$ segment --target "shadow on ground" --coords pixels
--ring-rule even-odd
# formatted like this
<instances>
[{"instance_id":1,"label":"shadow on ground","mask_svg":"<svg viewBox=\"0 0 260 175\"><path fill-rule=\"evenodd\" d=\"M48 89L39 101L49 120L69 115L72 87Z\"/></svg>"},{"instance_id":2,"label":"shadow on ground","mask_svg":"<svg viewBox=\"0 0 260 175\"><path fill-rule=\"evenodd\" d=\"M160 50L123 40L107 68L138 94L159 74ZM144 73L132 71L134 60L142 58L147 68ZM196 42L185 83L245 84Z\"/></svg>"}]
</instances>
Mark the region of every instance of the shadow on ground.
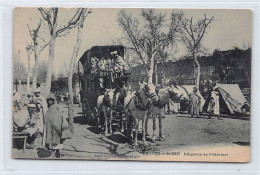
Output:
<instances>
[{"instance_id":1,"label":"shadow on ground","mask_svg":"<svg viewBox=\"0 0 260 175\"><path fill-rule=\"evenodd\" d=\"M215 132L214 132L209 129L203 129L202 131L208 134L214 135L219 133Z\"/></svg>"},{"instance_id":2,"label":"shadow on ground","mask_svg":"<svg viewBox=\"0 0 260 175\"><path fill-rule=\"evenodd\" d=\"M127 138L124 136L120 134L112 134L114 135L107 136L107 138L117 143L122 144L126 143L127 142Z\"/></svg>"},{"instance_id":3,"label":"shadow on ground","mask_svg":"<svg viewBox=\"0 0 260 175\"><path fill-rule=\"evenodd\" d=\"M73 123L77 123L83 125L83 124L87 124L87 118L82 115L78 115L80 116L75 116L73 119Z\"/></svg>"},{"instance_id":4,"label":"shadow on ground","mask_svg":"<svg viewBox=\"0 0 260 175\"><path fill-rule=\"evenodd\" d=\"M235 144L242 146L250 146L250 142L243 142L237 141L239 142L232 142Z\"/></svg>"},{"instance_id":5,"label":"shadow on ground","mask_svg":"<svg viewBox=\"0 0 260 175\"><path fill-rule=\"evenodd\" d=\"M190 116L178 115L176 116L179 118L184 118L197 119L214 119L211 117L212 118L208 118L208 116L192 117Z\"/></svg>"},{"instance_id":6,"label":"shadow on ground","mask_svg":"<svg viewBox=\"0 0 260 175\"><path fill-rule=\"evenodd\" d=\"M246 116L238 116L226 115L222 115L221 114L220 119L230 118L231 119L246 120L250 120L250 117ZM203 115L199 117L192 117L189 115L184 116L186 115L177 115L178 118L191 118L204 119L218 119L217 116L211 116L211 118L208 117L210 116L206 115Z\"/></svg>"},{"instance_id":7,"label":"shadow on ground","mask_svg":"<svg viewBox=\"0 0 260 175\"><path fill-rule=\"evenodd\" d=\"M93 127L95 126L87 128L89 131L95 134L100 134L102 131L100 127Z\"/></svg>"}]
</instances>

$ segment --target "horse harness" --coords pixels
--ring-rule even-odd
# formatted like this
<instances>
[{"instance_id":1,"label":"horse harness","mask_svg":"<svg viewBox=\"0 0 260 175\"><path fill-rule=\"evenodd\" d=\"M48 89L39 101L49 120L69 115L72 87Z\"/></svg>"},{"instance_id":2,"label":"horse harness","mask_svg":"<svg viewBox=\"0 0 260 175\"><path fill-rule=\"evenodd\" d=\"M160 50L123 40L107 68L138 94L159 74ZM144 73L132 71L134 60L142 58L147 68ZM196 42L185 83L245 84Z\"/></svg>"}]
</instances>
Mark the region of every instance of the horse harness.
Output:
<instances>
[{"instance_id":1,"label":"horse harness","mask_svg":"<svg viewBox=\"0 0 260 175\"><path fill-rule=\"evenodd\" d=\"M111 107L115 107L119 104L117 103L122 103L122 99L121 101L122 96L124 96L125 92L124 91L120 89L118 92L114 93L113 97L113 101L112 105L109 101L107 96L108 96L106 92L105 91L104 97L103 104L108 107L113 108ZM119 97L117 102L116 100L116 94L119 93ZM121 94L124 93L123 95Z\"/></svg>"},{"instance_id":2,"label":"horse harness","mask_svg":"<svg viewBox=\"0 0 260 175\"><path fill-rule=\"evenodd\" d=\"M158 101L157 102L153 102L152 104L157 107L159 107L159 109L161 109L168 103L164 100L158 99ZM159 95L159 88L157 88L156 91L157 95ZM168 91L169 91L169 90L168 89Z\"/></svg>"},{"instance_id":3,"label":"horse harness","mask_svg":"<svg viewBox=\"0 0 260 175\"><path fill-rule=\"evenodd\" d=\"M154 105L160 108L160 109L164 107L167 103L167 101L159 99L157 102L153 102L153 106ZM177 95L178 94L174 92L169 90L168 88L168 92L170 96L170 99L174 101L178 101L175 99ZM157 96L159 92L159 91L157 88ZM177 98L180 98L184 95L179 95L181 96Z\"/></svg>"},{"instance_id":4,"label":"horse harness","mask_svg":"<svg viewBox=\"0 0 260 175\"><path fill-rule=\"evenodd\" d=\"M128 109L128 111L132 117L131 111L135 110L136 109L143 111L147 110L151 107L151 103L149 101L145 106L140 104L143 104L142 98L141 97L140 92L136 92L135 94L129 101L125 108L126 109L132 101L134 97L135 108L134 106L132 109ZM153 98L156 94L154 94L154 93L150 95L148 94L147 93L145 90L147 87L147 85L145 85L143 89L142 87L142 90L147 97L149 98Z\"/></svg>"},{"instance_id":5,"label":"horse harness","mask_svg":"<svg viewBox=\"0 0 260 175\"><path fill-rule=\"evenodd\" d=\"M107 106L108 107L112 107L112 105L107 98L109 98L106 96L108 96L106 92L104 94L103 105Z\"/></svg>"}]
</instances>

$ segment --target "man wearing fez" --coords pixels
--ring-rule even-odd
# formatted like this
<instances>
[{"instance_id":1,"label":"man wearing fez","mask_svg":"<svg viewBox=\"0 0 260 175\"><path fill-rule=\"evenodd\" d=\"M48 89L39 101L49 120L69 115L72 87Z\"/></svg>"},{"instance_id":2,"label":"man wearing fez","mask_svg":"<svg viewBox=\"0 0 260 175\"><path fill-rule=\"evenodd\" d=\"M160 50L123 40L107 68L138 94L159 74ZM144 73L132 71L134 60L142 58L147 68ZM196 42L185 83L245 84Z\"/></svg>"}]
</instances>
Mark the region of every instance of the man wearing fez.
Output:
<instances>
[{"instance_id":1,"label":"man wearing fez","mask_svg":"<svg viewBox=\"0 0 260 175\"><path fill-rule=\"evenodd\" d=\"M42 96L40 88L38 88L33 91L34 96L32 100L35 105L36 105L36 109L34 115L34 116L36 119L36 124L39 129L40 134L41 132L42 138L42 144L44 147L45 143L45 115L47 111L47 105L45 97Z\"/></svg>"},{"instance_id":2,"label":"man wearing fez","mask_svg":"<svg viewBox=\"0 0 260 175\"><path fill-rule=\"evenodd\" d=\"M58 158L60 158L60 149L64 148L62 143L64 138L69 138L69 137L65 131L66 128L68 132L68 124L66 125L65 126L66 122L63 116L62 112L60 108L56 103L56 99L54 94L52 93L51 92L47 98L48 110L46 114L46 140L45 144L46 148L52 151L52 153L55 153L55 157Z\"/></svg>"}]
</instances>

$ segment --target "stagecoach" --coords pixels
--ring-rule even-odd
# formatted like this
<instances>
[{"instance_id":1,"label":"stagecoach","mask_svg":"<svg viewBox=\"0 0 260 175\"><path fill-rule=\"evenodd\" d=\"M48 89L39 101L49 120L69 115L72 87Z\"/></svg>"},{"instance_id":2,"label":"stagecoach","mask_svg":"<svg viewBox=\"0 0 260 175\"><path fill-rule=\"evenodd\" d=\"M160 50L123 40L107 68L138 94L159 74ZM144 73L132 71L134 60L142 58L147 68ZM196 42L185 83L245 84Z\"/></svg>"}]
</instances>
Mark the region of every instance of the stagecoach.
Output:
<instances>
[{"instance_id":1,"label":"stagecoach","mask_svg":"<svg viewBox=\"0 0 260 175\"><path fill-rule=\"evenodd\" d=\"M111 45L107 46L94 46L90 49L85 52L79 60L78 68L80 71L80 64L83 68L83 72L79 72L80 94L81 98L82 108L83 114L89 124L96 125L100 124L102 117L97 115L97 99L100 95L104 95L105 89L113 89L118 87L119 82L127 86L127 81L130 73L129 72L124 65L120 67L116 60L115 54L119 56L121 59L125 59L125 55L126 51L125 47L121 45ZM119 123L122 117L120 116L124 112L115 110L113 113L113 119L112 121L114 126L120 126Z\"/></svg>"}]
</instances>

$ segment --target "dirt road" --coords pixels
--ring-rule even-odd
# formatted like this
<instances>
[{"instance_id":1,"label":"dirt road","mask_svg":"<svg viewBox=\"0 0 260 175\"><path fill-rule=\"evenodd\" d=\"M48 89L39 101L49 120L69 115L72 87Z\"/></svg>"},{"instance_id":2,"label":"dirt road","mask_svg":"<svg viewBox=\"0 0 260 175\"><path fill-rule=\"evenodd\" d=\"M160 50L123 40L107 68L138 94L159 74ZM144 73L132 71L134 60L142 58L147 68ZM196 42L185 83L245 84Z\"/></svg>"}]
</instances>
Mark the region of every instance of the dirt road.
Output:
<instances>
[{"instance_id":1,"label":"dirt road","mask_svg":"<svg viewBox=\"0 0 260 175\"><path fill-rule=\"evenodd\" d=\"M238 145L236 146L249 147L250 145L250 121L246 120L231 118L223 118L223 120L219 120L216 118L208 119L207 117L195 118L189 118L188 115L180 114L176 115L168 115L163 118L163 134L165 137L165 141L156 141L156 143L151 143L151 137L147 137L147 139L149 146L146 150L157 152L157 151L164 152L172 150L189 149L201 147L223 146ZM112 135L106 137L101 134L99 127L93 127L86 124L85 119L82 115L81 108L75 106L74 129L71 139L66 140L64 143L64 149L61 151L62 159L109 159L120 158L118 159L138 158L142 155L141 136L140 139L140 149L134 149L134 147L127 144L127 140L123 134L119 133L115 133ZM27 149L25 153L15 148L13 150L15 157L24 158L39 158L39 149ZM152 136L152 121L149 121L149 127L148 131ZM67 107L63 104L64 114L67 115ZM156 134L158 135L158 120Z\"/></svg>"}]
</instances>

